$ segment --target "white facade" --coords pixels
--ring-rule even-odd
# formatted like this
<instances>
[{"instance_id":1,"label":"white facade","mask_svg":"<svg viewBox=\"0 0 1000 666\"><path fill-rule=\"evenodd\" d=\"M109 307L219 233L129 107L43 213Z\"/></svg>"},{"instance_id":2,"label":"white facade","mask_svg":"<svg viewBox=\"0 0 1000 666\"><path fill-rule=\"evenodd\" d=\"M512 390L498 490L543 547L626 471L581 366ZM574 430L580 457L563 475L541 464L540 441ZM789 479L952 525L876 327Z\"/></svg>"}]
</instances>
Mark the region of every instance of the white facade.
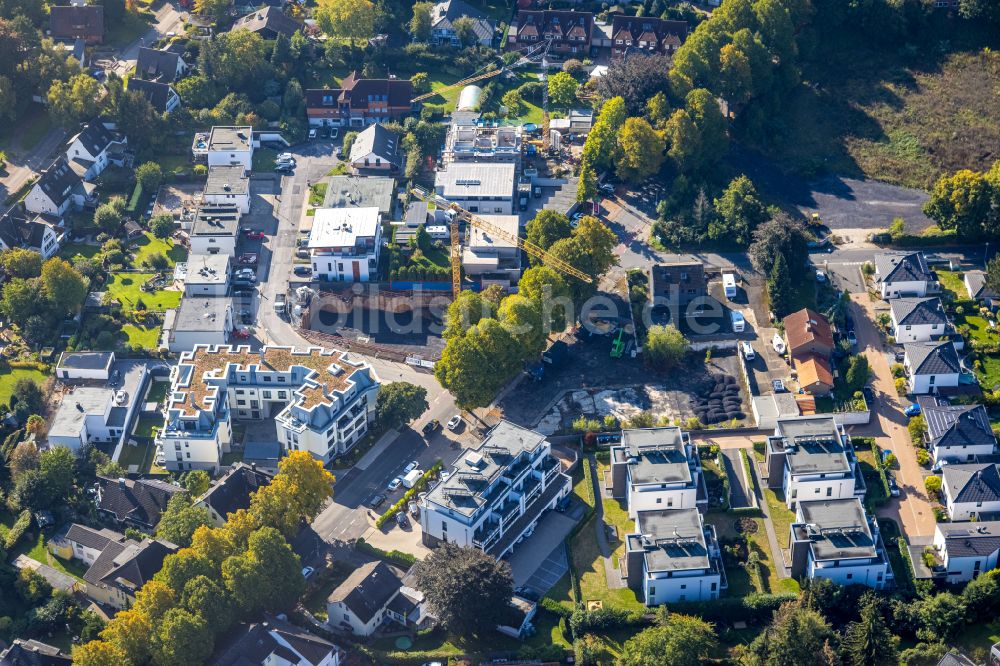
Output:
<instances>
[{"instance_id":1,"label":"white facade","mask_svg":"<svg viewBox=\"0 0 1000 666\"><path fill-rule=\"evenodd\" d=\"M242 215L250 212L250 190L249 177L243 166L239 164L234 166L229 165L209 167L209 173L202 195L202 199L205 204L216 205L233 204Z\"/></svg>"},{"instance_id":2,"label":"white facade","mask_svg":"<svg viewBox=\"0 0 1000 666\"><path fill-rule=\"evenodd\" d=\"M893 282L879 282L878 285L880 293L883 299L887 300L897 298L904 296L925 297L927 294L927 281L895 281Z\"/></svg>"},{"instance_id":3,"label":"white facade","mask_svg":"<svg viewBox=\"0 0 1000 666\"><path fill-rule=\"evenodd\" d=\"M446 541L463 546L473 546L497 557L502 557L513 549L517 539L536 524L543 512L555 506L571 489L569 477L562 473L560 462L551 455L551 446L544 436L506 421L502 421L493 428L479 447L468 450L453 463L451 477L433 487L424 498L420 517L424 542L430 545Z\"/></svg>"},{"instance_id":4,"label":"white facade","mask_svg":"<svg viewBox=\"0 0 1000 666\"><path fill-rule=\"evenodd\" d=\"M209 346L201 344L182 354L178 364L171 372L172 389L168 397L165 428L156 436L169 470L216 469L231 443L231 420L259 420L273 418L277 425L278 439L286 451L306 450L325 464L352 448L366 434L373 415L380 380L369 366L346 353L329 351L314 346L301 353L286 347L265 347L259 352L251 352L248 347Z\"/></svg>"},{"instance_id":5,"label":"white facade","mask_svg":"<svg viewBox=\"0 0 1000 666\"><path fill-rule=\"evenodd\" d=\"M316 208L307 247L311 256L314 279L333 282L367 282L377 277L378 264L382 233L379 209L375 207L361 208Z\"/></svg>"},{"instance_id":6,"label":"white facade","mask_svg":"<svg viewBox=\"0 0 1000 666\"><path fill-rule=\"evenodd\" d=\"M446 170L438 171L435 176L435 190L436 194L473 213L492 215L510 215L514 213L516 166L513 162L489 162L485 163L460 162L450 164Z\"/></svg>"},{"instance_id":7,"label":"white facade","mask_svg":"<svg viewBox=\"0 0 1000 666\"><path fill-rule=\"evenodd\" d=\"M253 148L252 127L246 126L237 127L221 126L214 126L207 137L207 163L209 167L218 166L242 165L246 171L252 171Z\"/></svg>"},{"instance_id":8,"label":"white facade","mask_svg":"<svg viewBox=\"0 0 1000 666\"><path fill-rule=\"evenodd\" d=\"M231 254L191 254L188 258L184 280L184 293L186 297L205 296L226 296L228 289Z\"/></svg>"},{"instance_id":9,"label":"white facade","mask_svg":"<svg viewBox=\"0 0 1000 666\"><path fill-rule=\"evenodd\" d=\"M853 447L844 427L832 417L822 416L779 419L775 429L775 435L768 438L765 450L765 464L768 470L768 487L782 489L787 507L792 510L799 501L834 499L845 499L864 496L864 488L857 485L856 462Z\"/></svg>"},{"instance_id":10,"label":"white facade","mask_svg":"<svg viewBox=\"0 0 1000 666\"><path fill-rule=\"evenodd\" d=\"M115 356L113 352L62 352L56 367L56 377L62 380L107 380L110 376L111 368L115 361Z\"/></svg>"},{"instance_id":11,"label":"white facade","mask_svg":"<svg viewBox=\"0 0 1000 666\"><path fill-rule=\"evenodd\" d=\"M981 514L1000 513L1000 475L997 468L991 464L950 464L942 468L942 485L941 492L944 504L951 522L959 522L977 520Z\"/></svg>"},{"instance_id":12,"label":"white facade","mask_svg":"<svg viewBox=\"0 0 1000 666\"><path fill-rule=\"evenodd\" d=\"M671 509L707 509L707 497L700 459L696 447L692 445L689 434L676 427L622 430L622 444L610 448L613 497L626 498L629 517L635 520L639 511Z\"/></svg>"},{"instance_id":13,"label":"white facade","mask_svg":"<svg viewBox=\"0 0 1000 666\"><path fill-rule=\"evenodd\" d=\"M235 256L235 251L237 238L235 234L221 234L217 235L207 235L191 236L190 241L191 253L208 254L215 254L219 253L231 256Z\"/></svg>"},{"instance_id":14,"label":"white facade","mask_svg":"<svg viewBox=\"0 0 1000 666\"><path fill-rule=\"evenodd\" d=\"M998 555L1000 555L1000 521L954 524L937 524L933 544L938 557L942 561L948 583L953 584L971 581L982 573L998 568Z\"/></svg>"},{"instance_id":15,"label":"white facade","mask_svg":"<svg viewBox=\"0 0 1000 666\"><path fill-rule=\"evenodd\" d=\"M226 344L235 326L234 312L231 299L217 296L187 296L182 299L180 306L173 311L172 322L168 316L164 328L167 349L175 354L193 349L198 345L219 345Z\"/></svg>"},{"instance_id":16,"label":"white facade","mask_svg":"<svg viewBox=\"0 0 1000 666\"><path fill-rule=\"evenodd\" d=\"M890 314L895 341L900 344L912 342L928 342L946 333L947 319L939 299L930 299L926 301L919 299L901 299L893 299Z\"/></svg>"}]
</instances>

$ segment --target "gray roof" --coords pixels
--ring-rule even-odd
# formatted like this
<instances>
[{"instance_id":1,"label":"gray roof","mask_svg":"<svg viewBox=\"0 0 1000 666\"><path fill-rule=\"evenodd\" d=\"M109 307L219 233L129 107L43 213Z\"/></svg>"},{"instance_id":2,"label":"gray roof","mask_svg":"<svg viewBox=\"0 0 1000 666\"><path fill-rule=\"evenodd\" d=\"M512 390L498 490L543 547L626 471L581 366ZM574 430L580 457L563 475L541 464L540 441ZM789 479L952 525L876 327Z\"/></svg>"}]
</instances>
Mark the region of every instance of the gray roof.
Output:
<instances>
[{"instance_id":1,"label":"gray roof","mask_svg":"<svg viewBox=\"0 0 1000 666\"><path fill-rule=\"evenodd\" d=\"M219 253L215 254L191 254L186 263L187 271L185 277L185 284L227 284L229 276L230 255Z\"/></svg>"},{"instance_id":2,"label":"gray roof","mask_svg":"<svg viewBox=\"0 0 1000 666\"><path fill-rule=\"evenodd\" d=\"M416 200L409 203L405 215L405 224L409 227L414 227L428 224L429 203L422 201Z\"/></svg>"},{"instance_id":3,"label":"gray roof","mask_svg":"<svg viewBox=\"0 0 1000 666\"><path fill-rule=\"evenodd\" d=\"M681 430L677 427L664 427L645 429L627 429L622 431L622 446L612 447L611 451L615 462L629 464L632 482L637 484L654 483L689 482L693 480Z\"/></svg>"},{"instance_id":4,"label":"gray roof","mask_svg":"<svg viewBox=\"0 0 1000 666\"><path fill-rule=\"evenodd\" d=\"M1000 502L1000 467L995 464L953 464L942 467L943 483L948 489L949 494L954 502L959 503L982 502Z\"/></svg>"},{"instance_id":5,"label":"gray roof","mask_svg":"<svg viewBox=\"0 0 1000 666\"><path fill-rule=\"evenodd\" d=\"M110 542L125 542L125 536L112 530L105 528L98 530L76 523L72 523L66 533L65 539L79 544L84 547L103 551Z\"/></svg>"},{"instance_id":6,"label":"gray roof","mask_svg":"<svg viewBox=\"0 0 1000 666\"><path fill-rule=\"evenodd\" d=\"M175 494L184 491L180 487L153 479L114 479L98 476L97 481L100 491L98 509L112 516L120 522L132 522L152 529L156 526L171 497Z\"/></svg>"},{"instance_id":7,"label":"gray roof","mask_svg":"<svg viewBox=\"0 0 1000 666\"><path fill-rule=\"evenodd\" d=\"M94 121L84 125L79 133L68 141L71 144L78 140L89 153L96 157L105 150L113 143L118 141L117 137L99 121Z\"/></svg>"},{"instance_id":8,"label":"gray roof","mask_svg":"<svg viewBox=\"0 0 1000 666\"><path fill-rule=\"evenodd\" d=\"M395 179L387 177L333 176L329 180L323 207L328 208L358 208L377 207L383 216L388 215L392 212L395 187Z\"/></svg>"},{"instance_id":9,"label":"gray roof","mask_svg":"<svg viewBox=\"0 0 1000 666\"><path fill-rule=\"evenodd\" d=\"M98 369L104 369L108 368L115 358L114 352L62 352L56 367L91 370Z\"/></svg>"},{"instance_id":10,"label":"gray roof","mask_svg":"<svg viewBox=\"0 0 1000 666\"><path fill-rule=\"evenodd\" d=\"M448 480L437 484L428 492L427 499L461 515L472 515L483 505L488 503L491 496L490 488L498 483L506 489L506 484L497 479L514 464L528 464L521 455L537 450L547 440L544 435L504 420L497 424L478 447L464 451L452 466L452 474Z\"/></svg>"},{"instance_id":11,"label":"gray roof","mask_svg":"<svg viewBox=\"0 0 1000 666\"><path fill-rule=\"evenodd\" d=\"M301 24L285 15L278 7L264 7L235 21L231 30L245 29L254 32L267 31L266 39L271 33L284 35L289 38L302 28Z\"/></svg>"},{"instance_id":12,"label":"gray roof","mask_svg":"<svg viewBox=\"0 0 1000 666\"><path fill-rule=\"evenodd\" d=\"M435 176L435 189L438 194L446 198L460 200L472 197L494 197L513 198L516 176L516 166L513 162L489 163L454 162L444 170L437 172Z\"/></svg>"},{"instance_id":13,"label":"gray roof","mask_svg":"<svg viewBox=\"0 0 1000 666\"><path fill-rule=\"evenodd\" d=\"M877 274L881 282L913 282L930 281L932 277L925 258L921 252L889 252L875 255L874 261Z\"/></svg>"},{"instance_id":14,"label":"gray roof","mask_svg":"<svg viewBox=\"0 0 1000 666\"><path fill-rule=\"evenodd\" d=\"M273 654L288 663L316 666L321 663L333 652L341 652L337 646L298 627L269 614L264 614L263 622L241 625L228 636L229 640L221 643L207 663L213 666L253 666L270 663L269 659Z\"/></svg>"},{"instance_id":15,"label":"gray roof","mask_svg":"<svg viewBox=\"0 0 1000 666\"><path fill-rule=\"evenodd\" d=\"M41 172L37 185L54 203L58 205L64 202L74 188L82 182L80 178L69 165L64 156L60 156L50 167Z\"/></svg>"},{"instance_id":16,"label":"gray roof","mask_svg":"<svg viewBox=\"0 0 1000 666\"><path fill-rule=\"evenodd\" d=\"M932 405L922 404L922 410L928 429L928 436L933 447L996 445L996 439L993 434L985 407L981 405Z\"/></svg>"},{"instance_id":17,"label":"gray roof","mask_svg":"<svg viewBox=\"0 0 1000 666\"><path fill-rule=\"evenodd\" d=\"M242 165L224 165L209 167L207 180L203 191L205 195L244 195L249 193L250 185L250 180Z\"/></svg>"},{"instance_id":18,"label":"gray roof","mask_svg":"<svg viewBox=\"0 0 1000 666\"><path fill-rule=\"evenodd\" d=\"M947 319L939 297L931 298L899 298L891 301L891 308L892 316L897 325L931 325L935 324L942 325L947 323Z\"/></svg>"},{"instance_id":19,"label":"gray roof","mask_svg":"<svg viewBox=\"0 0 1000 666\"><path fill-rule=\"evenodd\" d=\"M231 468L224 476L214 483L198 501L212 508L223 520L230 514L240 509L247 509L250 505L250 495L271 482L272 475L261 470L257 470L248 465L240 463Z\"/></svg>"},{"instance_id":20,"label":"gray roof","mask_svg":"<svg viewBox=\"0 0 1000 666\"><path fill-rule=\"evenodd\" d=\"M961 367L958 355L951 340L942 342L916 342L904 344L905 354L913 373L918 375L941 374L957 374L961 372Z\"/></svg>"},{"instance_id":21,"label":"gray roof","mask_svg":"<svg viewBox=\"0 0 1000 666\"><path fill-rule=\"evenodd\" d=\"M984 271L978 270L971 270L966 272L965 277L966 285L970 292L970 297L977 300L989 298L996 299L998 296L996 292L986 286L986 279L987 275Z\"/></svg>"},{"instance_id":22,"label":"gray roof","mask_svg":"<svg viewBox=\"0 0 1000 666\"><path fill-rule=\"evenodd\" d=\"M250 150L252 141L252 126L213 126L210 131L208 142L208 151L239 152Z\"/></svg>"},{"instance_id":23,"label":"gray roof","mask_svg":"<svg viewBox=\"0 0 1000 666\"><path fill-rule=\"evenodd\" d=\"M639 511L636 519L637 539L630 535L629 547L646 551L644 556L647 572L706 569L711 565L701 515L697 509L687 509Z\"/></svg>"},{"instance_id":24,"label":"gray roof","mask_svg":"<svg viewBox=\"0 0 1000 666\"><path fill-rule=\"evenodd\" d=\"M776 431L780 434L768 439L772 448L778 451L784 451L790 472L796 474L832 473L850 471L851 467L847 453L834 419L830 417L816 417L812 418L782 419L777 422Z\"/></svg>"},{"instance_id":25,"label":"gray roof","mask_svg":"<svg viewBox=\"0 0 1000 666\"><path fill-rule=\"evenodd\" d=\"M227 310L231 307L231 299L227 297L217 297L189 296L182 299L181 303L176 312L173 331L198 332L221 332L224 328Z\"/></svg>"},{"instance_id":26,"label":"gray roof","mask_svg":"<svg viewBox=\"0 0 1000 666\"><path fill-rule=\"evenodd\" d=\"M1000 521L984 521L972 523L938 523L937 527L945 537L946 543L946 549L949 557L961 557L988 556L1000 549Z\"/></svg>"},{"instance_id":27,"label":"gray roof","mask_svg":"<svg viewBox=\"0 0 1000 666\"><path fill-rule=\"evenodd\" d=\"M8 648L0 653L0 666L70 666L73 658L61 652L58 648L33 639L24 639L16 638Z\"/></svg>"},{"instance_id":28,"label":"gray roof","mask_svg":"<svg viewBox=\"0 0 1000 666\"><path fill-rule=\"evenodd\" d=\"M168 542L148 539L138 542L129 540L121 544L112 541L83 576L89 583L100 583L117 586L127 590L133 595L161 569L165 557L177 551L177 546Z\"/></svg>"},{"instance_id":29,"label":"gray roof","mask_svg":"<svg viewBox=\"0 0 1000 666\"><path fill-rule=\"evenodd\" d=\"M155 110L162 113L167 110L167 105L171 97L172 88L169 84L156 81L149 81L134 76L129 78L127 90L131 92L137 92L143 95L150 103Z\"/></svg>"},{"instance_id":30,"label":"gray roof","mask_svg":"<svg viewBox=\"0 0 1000 666\"><path fill-rule=\"evenodd\" d=\"M76 387L72 392L65 395L51 422L48 434L50 438L57 437L80 437L84 427L84 423L88 415L98 415L103 417L109 405L113 402L115 395L115 390L110 388L92 387Z\"/></svg>"},{"instance_id":31,"label":"gray roof","mask_svg":"<svg viewBox=\"0 0 1000 666\"><path fill-rule=\"evenodd\" d=\"M944 654L937 663L937 666L981 666L964 655L956 652L949 651Z\"/></svg>"},{"instance_id":32,"label":"gray roof","mask_svg":"<svg viewBox=\"0 0 1000 666\"><path fill-rule=\"evenodd\" d=\"M371 125L358 134L351 148L349 159L352 163L363 159L371 153L391 163L397 163L398 136L379 123Z\"/></svg>"},{"instance_id":33,"label":"gray roof","mask_svg":"<svg viewBox=\"0 0 1000 666\"><path fill-rule=\"evenodd\" d=\"M495 23L482 12L461 0L446 0L435 5L432 10L431 15L432 28L440 30L454 30L454 23L458 18L467 17L472 19L472 26L477 38L481 40L491 38L495 30Z\"/></svg>"},{"instance_id":34,"label":"gray roof","mask_svg":"<svg viewBox=\"0 0 1000 666\"><path fill-rule=\"evenodd\" d=\"M876 557L875 545L865 512L858 498L811 501L799 501L798 510L804 524L797 529L797 538L806 538L810 540L814 559L818 561L827 560Z\"/></svg>"},{"instance_id":35,"label":"gray roof","mask_svg":"<svg viewBox=\"0 0 1000 666\"><path fill-rule=\"evenodd\" d=\"M238 231L241 214L235 204L224 204L212 205L201 205L193 223L191 232L191 236L224 236L235 237Z\"/></svg>"},{"instance_id":36,"label":"gray roof","mask_svg":"<svg viewBox=\"0 0 1000 666\"><path fill-rule=\"evenodd\" d=\"M280 443L272 440L267 442L249 442L245 444L243 460L248 462L275 463L280 459L281 449Z\"/></svg>"},{"instance_id":37,"label":"gray roof","mask_svg":"<svg viewBox=\"0 0 1000 666\"><path fill-rule=\"evenodd\" d=\"M137 58L137 62L135 70L136 74L145 80L169 83L174 81L177 75L178 65L181 59L180 55L171 51L140 47Z\"/></svg>"},{"instance_id":38,"label":"gray roof","mask_svg":"<svg viewBox=\"0 0 1000 666\"><path fill-rule=\"evenodd\" d=\"M351 612L366 624L397 594L402 586L401 576L391 567L380 561L374 561L359 567L328 596L328 603L344 603Z\"/></svg>"}]
</instances>

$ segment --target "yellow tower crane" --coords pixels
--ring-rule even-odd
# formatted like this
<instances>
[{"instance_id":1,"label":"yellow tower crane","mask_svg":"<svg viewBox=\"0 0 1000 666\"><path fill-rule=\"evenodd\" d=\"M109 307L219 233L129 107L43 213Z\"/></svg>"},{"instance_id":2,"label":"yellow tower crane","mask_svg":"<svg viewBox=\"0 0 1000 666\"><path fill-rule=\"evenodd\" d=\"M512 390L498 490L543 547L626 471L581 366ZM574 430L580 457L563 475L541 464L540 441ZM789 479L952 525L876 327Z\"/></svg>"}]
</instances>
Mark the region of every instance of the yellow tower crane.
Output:
<instances>
[{"instance_id":1,"label":"yellow tower crane","mask_svg":"<svg viewBox=\"0 0 1000 666\"><path fill-rule=\"evenodd\" d=\"M510 243L539 259L552 268L587 283L593 283L593 278L570 264L552 255L540 247L487 221L441 196L418 187L410 189L415 197L428 203L432 203L438 207L455 213L450 222L451 258L453 297L457 299L461 291L461 246L459 232L459 224L463 220L469 224L490 234L494 237Z\"/></svg>"},{"instance_id":2,"label":"yellow tower crane","mask_svg":"<svg viewBox=\"0 0 1000 666\"><path fill-rule=\"evenodd\" d=\"M533 62L531 59L536 52L543 47L547 50L551 40L550 38L547 42L522 49L524 55L514 62L509 65L500 67L486 72L478 73L457 82L431 92L423 94L411 99L411 104L423 101L458 87L462 87L496 76L513 69Z\"/></svg>"}]
</instances>

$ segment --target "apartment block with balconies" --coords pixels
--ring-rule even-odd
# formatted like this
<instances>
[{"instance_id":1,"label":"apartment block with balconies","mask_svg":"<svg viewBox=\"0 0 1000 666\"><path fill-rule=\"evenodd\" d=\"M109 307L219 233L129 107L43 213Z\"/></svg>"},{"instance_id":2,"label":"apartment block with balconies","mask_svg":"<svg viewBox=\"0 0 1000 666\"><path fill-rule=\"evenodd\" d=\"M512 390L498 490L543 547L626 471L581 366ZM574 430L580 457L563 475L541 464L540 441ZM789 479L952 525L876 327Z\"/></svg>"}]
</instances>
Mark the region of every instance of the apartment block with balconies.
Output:
<instances>
[{"instance_id":1,"label":"apartment block with balconies","mask_svg":"<svg viewBox=\"0 0 1000 666\"><path fill-rule=\"evenodd\" d=\"M571 479L562 472L561 464L551 453L551 447L545 436L507 421L501 421L488 434L479 446L464 452L453 464L448 477L433 487L422 501L421 522L425 545L434 546L446 541L464 546L473 546L499 558L510 552L537 523L544 511L552 508L571 491Z\"/></svg>"},{"instance_id":2,"label":"apartment block with balconies","mask_svg":"<svg viewBox=\"0 0 1000 666\"><path fill-rule=\"evenodd\" d=\"M635 520L639 511L695 508L703 512L707 509L707 489L698 453L688 434L677 427L622 430L621 445L610 447L612 496L627 502L629 516Z\"/></svg>"}]
</instances>

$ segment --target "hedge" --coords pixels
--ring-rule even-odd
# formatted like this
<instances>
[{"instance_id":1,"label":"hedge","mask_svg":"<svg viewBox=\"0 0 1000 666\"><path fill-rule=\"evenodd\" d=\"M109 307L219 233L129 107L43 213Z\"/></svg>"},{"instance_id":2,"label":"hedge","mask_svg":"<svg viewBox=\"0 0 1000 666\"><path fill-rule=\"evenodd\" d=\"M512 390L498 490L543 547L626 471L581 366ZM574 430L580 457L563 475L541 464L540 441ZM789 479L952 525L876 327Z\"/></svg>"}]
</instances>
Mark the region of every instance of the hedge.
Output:
<instances>
[{"instance_id":1,"label":"hedge","mask_svg":"<svg viewBox=\"0 0 1000 666\"><path fill-rule=\"evenodd\" d=\"M585 634L594 632L605 633L623 628L641 626L648 623L644 613L640 611L628 611L622 608L606 607L589 611L579 607L570 617L569 626L574 637L581 637Z\"/></svg>"},{"instance_id":2,"label":"hedge","mask_svg":"<svg viewBox=\"0 0 1000 666\"><path fill-rule=\"evenodd\" d=\"M730 624L736 621L757 622L775 610L783 603L797 600L800 595L793 593L770 594L754 593L743 597L725 597L714 600L702 602L687 602L671 605L670 610L688 614L697 615L708 621L719 622Z\"/></svg>"},{"instance_id":3,"label":"hedge","mask_svg":"<svg viewBox=\"0 0 1000 666\"><path fill-rule=\"evenodd\" d=\"M893 547L897 548L904 563L905 571L901 572L894 572L895 582L898 588L906 594L912 594L915 589L914 581L913 566L905 539L901 535L896 537L896 541Z\"/></svg>"},{"instance_id":4,"label":"hedge","mask_svg":"<svg viewBox=\"0 0 1000 666\"><path fill-rule=\"evenodd\" d=\"M404 567L408 568L416 562L417 558L411 554L396 550L388 551L381 549L366 542L363 538L358 538L355 543L355 547L372 555L379 558L389 560Z\"/></svg>"},{"instance_id":5,"label":"hedge","mask_svg":"<svg viewBox=\"0 0 1000 666\"><path fill-rule=\"evenodd\" d=\"M439 460L417 480L413 487L407 490L399 501L398 501L376 520L375 527L380 528L397 513L402 510L406 510L408 502L426 487L429 480L433 476L442 468L443 464L441 460Z\"/></svg>"},{"instance_id":6,"label":"hedge","mask_svg":"<svg viewBox=\"0 0 1000 666\"><path fill-rule=\"evenodd\" d=\"M30 526L31 518L30 510L24 509L18 517L16 521L7 533L4 546L7 551L11 551L17 544L21 538Z\"/></svg>"},{"instance_id":7,"label":"hedge","mask_svg":"<svg viewBox=\"0 0 1000 666\"><path fill-rule=\"evenodd\" d=\"M724 462L722 453L719 451L715 461L719 469L723 485L723 504L722 509L727 511L731 506L731 481L729 477L728 471Z\"/></svg>"},{"instance_id":8,"label":"hedge","mask_svg":"<svg viewBox=\"0 0 1000 666\"><path fill-rule=\"evenodd\" d=\"M46 363L38 361L32 361L13 360L5 362L8 368L15 369L27 369L36 370L47 374L51 369L50 365Z\"/></svg>"}]
</instances>

